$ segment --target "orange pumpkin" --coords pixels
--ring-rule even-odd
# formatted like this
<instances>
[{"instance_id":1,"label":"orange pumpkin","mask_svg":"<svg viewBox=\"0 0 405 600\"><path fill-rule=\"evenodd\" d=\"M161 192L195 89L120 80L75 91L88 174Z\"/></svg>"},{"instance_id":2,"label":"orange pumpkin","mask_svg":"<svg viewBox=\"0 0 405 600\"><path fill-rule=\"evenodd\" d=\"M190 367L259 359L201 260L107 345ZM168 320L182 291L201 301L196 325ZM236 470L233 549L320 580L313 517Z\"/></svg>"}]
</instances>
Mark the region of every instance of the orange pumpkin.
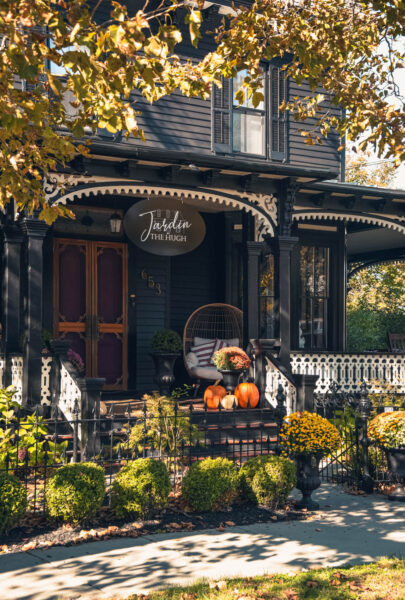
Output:
<instances>
[{"instance_id":1,"label":"orange pumpkin","mask_svg":"<svg viewBox=\"0 0 405 600\"><path fill-rule=\"evenodd\" d=\"M227 394L226 390L223 386L217 385L211 385L206 388L204 395L204 401L207 406L207 408L212 409L217 409L222 398Z\"/></svg>"},{"instance_id":2,"label":"orange pumpkin","mask_svg":"<svg viewBox=\"0 0 405 600\"><path fill-rule=\"evenodd\" d=\"M254 408L258 405L259 401L259 391L257 387L254 383L248 382L243 382L238 385L235 390L235 396L237 397L239 406L242 408L247 408L249 402L250 408Z\"/></svg>"}]
</instances>

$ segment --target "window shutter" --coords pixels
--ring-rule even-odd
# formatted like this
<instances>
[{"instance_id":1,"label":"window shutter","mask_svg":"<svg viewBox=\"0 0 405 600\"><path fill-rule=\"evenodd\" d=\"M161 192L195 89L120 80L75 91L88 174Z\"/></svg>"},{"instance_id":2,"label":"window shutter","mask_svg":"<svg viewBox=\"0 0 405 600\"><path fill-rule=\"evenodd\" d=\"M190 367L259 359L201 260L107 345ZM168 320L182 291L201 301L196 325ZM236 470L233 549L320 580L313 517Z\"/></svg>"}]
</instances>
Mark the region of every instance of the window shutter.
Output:
<instances>
[{"instance_id":1,"label":"window shutter","mask_svg":"<svg viewBox=\"0 0 405 600\"><path fill-rule=\"evenodd\" d=\"M287 113L279 109L282 102L287 99L287 81L285 77L285 72L278 67L271 66L270 69L270 158L277 160L282 160L287 158Z\"/></svg>"},{"instance_id":2,"label":"window shutter","mask_svg":"<svg viewBox=\"0 0 405 600\"><path fill-rule=\"evenodd\" d=\"M232 83L231 79L222 78L222 89L214 85L212 93L212 148L214 152L227 153L231 153L231 109L232 105L231 98Z\"/></svg>"}]
</instances>

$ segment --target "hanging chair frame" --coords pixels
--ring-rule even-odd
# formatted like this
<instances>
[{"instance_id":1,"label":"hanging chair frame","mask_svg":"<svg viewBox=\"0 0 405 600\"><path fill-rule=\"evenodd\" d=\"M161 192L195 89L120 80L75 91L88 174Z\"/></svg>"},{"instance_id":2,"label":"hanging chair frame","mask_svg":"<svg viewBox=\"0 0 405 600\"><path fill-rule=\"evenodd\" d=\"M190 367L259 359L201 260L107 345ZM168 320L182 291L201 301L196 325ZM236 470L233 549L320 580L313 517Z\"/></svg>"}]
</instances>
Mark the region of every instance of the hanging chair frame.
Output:
<instances>
[{"instance_id":1,"label":"hanging chair frame","mask_svg":"<svg viewBox=\"0 0 405 600\"><path fill-rule=\"evenodd\" d=\"M223 303L212 303L197 308L189 317L186 323L183 334L183 353L186 370L191 378L197 378L190 370L187 364L186 357L190 350L194 342L194 337L199 337L207 339L227 339L238 338L240 346L243 341L243 313L238 307Z\"/></svg>"}]
</instances>

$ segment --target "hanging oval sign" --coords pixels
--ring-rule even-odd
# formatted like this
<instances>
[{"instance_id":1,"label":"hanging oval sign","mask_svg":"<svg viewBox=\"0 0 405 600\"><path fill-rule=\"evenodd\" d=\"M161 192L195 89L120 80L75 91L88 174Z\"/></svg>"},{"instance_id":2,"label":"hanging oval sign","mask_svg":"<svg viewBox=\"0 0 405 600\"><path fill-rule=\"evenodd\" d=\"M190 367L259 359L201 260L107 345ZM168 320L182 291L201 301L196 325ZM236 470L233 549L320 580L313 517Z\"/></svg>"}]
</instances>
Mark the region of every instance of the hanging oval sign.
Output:
<instances>
[{"instance_id":1,"label":"hanging oval sign","mask_svg":"<svg viewBox=\"0 0 405 600\"><path fill-rule=\"evenodd\" d=\"M151 199L143 200L133 205L127 212L123 222L125 231L129 239L136 245L149 253L166 256L173 256L183 254L191 251L201 244L204 239L206 231L205 222L197 210L190 206L169 198Z\"/></svg>"}]
</instances>

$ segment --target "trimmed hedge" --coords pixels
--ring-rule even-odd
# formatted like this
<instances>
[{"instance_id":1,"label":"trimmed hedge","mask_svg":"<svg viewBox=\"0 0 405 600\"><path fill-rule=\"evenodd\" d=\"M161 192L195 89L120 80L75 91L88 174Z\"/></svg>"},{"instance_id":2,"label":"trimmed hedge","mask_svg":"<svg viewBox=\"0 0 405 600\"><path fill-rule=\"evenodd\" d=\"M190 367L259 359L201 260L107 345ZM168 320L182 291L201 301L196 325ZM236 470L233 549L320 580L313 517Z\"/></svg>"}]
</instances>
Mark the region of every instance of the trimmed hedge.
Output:
<instances>
[{"instance_id":1,"label":"trimmed hedge","mask_svg":"<svg viewBox=\"0 0 405 600\"><path fill-rule=\"evenodd\" d=\"M1 473L0 476L0 533L7 532L12 526L18 522L20 518L24 515L27 508L27 493L25 487L18 478L11 474Z\"/></svg>"},{"instance_id":2,"label":"trimmed hedge","mask_svg":"<svg viewBox=\"0 0 405 600\"><path fill-rule=\"evenodd\" d=\"M227 459L223 458L208 458L193 464L184 477L182 484L182 495L189 505L195 510L205 511L220 510L232 504L237 495L238 487L238 472L234 463Z\"/></svg>"},{"instance_id":3,"label":"trimmed hedge","mask_svg":"<svg viewBox=\"0 0 405 600\"><path fill-rule=\"evenodd\" d=\"M244 464L239 473L239 487L242 499L260 504L265 504L270 506L274 509L280 507L284 507L289 495L296 483L296 467L294 462L287 458L272 455L268 456L259 456L251 459Z\"/></svg>"},{"instance_id":4,"label":"trimmed hedge","mask_svg":"<svg viewBox=\"0 0 405 600\"><path fill-rule=\"evenodd\" d=\"M146 516L155 510L164 508L167 504L171 486L169 475L166 465L161 461L149 458L141 458L129 463L122 468L117 475L111 487L111 500L112 506L116 514L121 517L129 515Z\"/></svg>"},{"instance_id":5,"label":"trimmed hedge","mask_svg":"<svg viewBox=\"0 0 405 600\"><path fill-rule=\"evenodd\" d=\"M50 478L46 491L46 502L49 515L56 518L60 518L67 522L76 523L92 517L101 506L105 495L105 473L102 467L93 463L79 463L77 464L70 464L57 469Z\"/></svg>"}]
</instances>

